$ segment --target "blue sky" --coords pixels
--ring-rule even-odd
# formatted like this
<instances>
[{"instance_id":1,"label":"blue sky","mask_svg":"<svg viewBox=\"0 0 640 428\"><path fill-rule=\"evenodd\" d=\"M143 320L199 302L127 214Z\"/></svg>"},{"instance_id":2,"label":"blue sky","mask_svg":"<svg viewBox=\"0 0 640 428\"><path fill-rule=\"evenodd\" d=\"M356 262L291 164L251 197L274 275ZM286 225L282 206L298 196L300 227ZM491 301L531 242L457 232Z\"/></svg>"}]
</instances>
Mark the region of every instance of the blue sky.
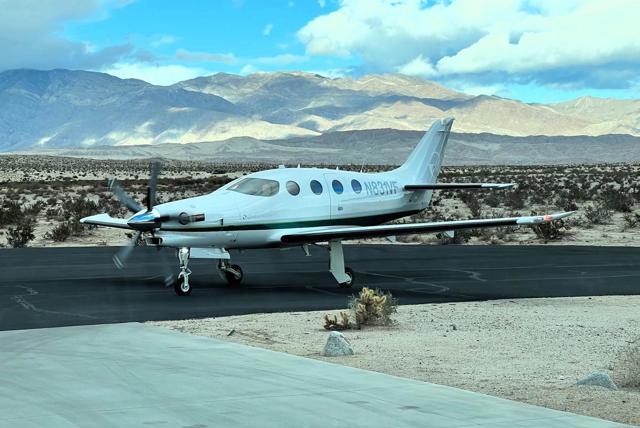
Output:
<instances>
[{"instance_id":1,"label":"blue sky","mask_svg":"<svg viewBox=\"0 0 640 428\"><path fill-rule=\"evenodd\" d=\"M197 76L221 72L244 74L262 71L300 70L319 73L332 77L358 77L370 73L401 73L422 77L471 94L492 94L532 102L555 102L586 95L619 98L640 98L640 38L636 37L636 28L640 19L640 2L632 0L240 0L6 0L0 18L0 69L23 68L66 68L102 71L122 77L136 77L158 84L169 84Z\"/></svg>"}]
</instances>

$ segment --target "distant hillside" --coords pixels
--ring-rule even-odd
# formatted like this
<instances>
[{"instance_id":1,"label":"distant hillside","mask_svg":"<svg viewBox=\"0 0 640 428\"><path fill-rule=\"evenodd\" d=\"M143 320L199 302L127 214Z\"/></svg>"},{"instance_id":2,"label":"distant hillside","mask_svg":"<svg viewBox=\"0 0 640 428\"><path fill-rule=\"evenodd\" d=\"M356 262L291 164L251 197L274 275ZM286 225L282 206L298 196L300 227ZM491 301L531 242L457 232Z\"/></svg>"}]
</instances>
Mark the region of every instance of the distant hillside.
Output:
<instances>
[{"instance_id":1,"label":"distant hillside","mask_svg":"<svg viewBox=\"0 0 640 428\"><path fill-rule=\"evenodd\" d=\"M31 70L9 70L0 75L0 152L57 148L224 141L227 145L235 137L256 139L262 141L317 136L339 132L384 129L403 131L424 131L433 120L447 116L455 117L454 131L461 133L476 134L487 133L511 136L545 135L550 136L600 135L617 134L640 135L640 100L618 100L585 98L557 104L528 104L493 96L473 96L454 91L423 79L394 74L365 76L359 79L340 78L332 79L309 73L260 73L242 76L221 73L189 80L166 87L152 85L141 80L117 78L103 73L62 70L41 71Z\"/></svg>"},{"instance_id":2,"label":"distant hillside","mask_svg":"<svg viewBox=\"0 0 640 428\"><path fill-rule=\"evenodd\" d=\"M100 159L136 159L158 158L220 162L263 162L277 164L315 163L344 164L399 164L403 162L422 136L424 131L403 131L388 129L332 132L317 136L264 141L248 137L239 137L217 142L126 146L98 146L83 148L36 149L27 153L34 153L58 156L85 157ZM626 135L612 135L593 137L522 137L500 136L489 134L452 134L444 160L445 165L564 164L640 161L640 138Z\"/></svg>"}]
</instances>

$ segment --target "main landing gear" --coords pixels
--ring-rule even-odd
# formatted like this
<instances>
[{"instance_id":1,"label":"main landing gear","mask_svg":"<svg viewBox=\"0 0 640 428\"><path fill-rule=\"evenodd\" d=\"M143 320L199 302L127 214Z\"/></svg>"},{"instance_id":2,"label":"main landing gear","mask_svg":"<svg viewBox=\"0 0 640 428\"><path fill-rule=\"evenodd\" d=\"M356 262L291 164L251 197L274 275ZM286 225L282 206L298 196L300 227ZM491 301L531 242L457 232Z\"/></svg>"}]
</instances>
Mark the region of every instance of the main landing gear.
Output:
<instances>
[{"instance_id":1,"label":"main landing gear","mask_svg":"<svg viewBox=\"0 0 640 428\"><path fill-rule=\"evenodd\" d=\"M329 245L330 259L329 270L336 280L340 288L349 288L355 283L355 275L352 269L348 267L345 267L343 249L341 240L330 240Z\"/></svg>"},{"instance_id":2,"label":"main landing gear","mask_svg":"<svg viewBox=\"0 0 640 428\"><path fill-rule=\"evenodd\" d=\"M228 260L220 259L218 264L218 268L221 275L227 282L230 286L238 286L242 282L243 276L243 272L239 265L234 264L230 264Z\"/></svg>"}]
</instances>

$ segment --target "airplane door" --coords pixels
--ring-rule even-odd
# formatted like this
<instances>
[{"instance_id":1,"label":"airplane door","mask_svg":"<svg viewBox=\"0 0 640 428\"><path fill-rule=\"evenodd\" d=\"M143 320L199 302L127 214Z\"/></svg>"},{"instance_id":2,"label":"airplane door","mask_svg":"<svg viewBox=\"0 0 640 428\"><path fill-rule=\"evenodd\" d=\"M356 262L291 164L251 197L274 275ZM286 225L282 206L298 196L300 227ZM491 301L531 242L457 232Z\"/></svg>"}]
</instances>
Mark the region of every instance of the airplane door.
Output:
<instances>
[{"instance_id":1,"label":"airplane door","mask_svg":"<svg viewBox=\"0 0 640 428\"><path fill-rule=\"evenodd\" d=\"M337 174L324 174L327 190L330 196L330 218L333 219L345 217L346 212L345 207L345 200L346 184L343 179Z\"/></svg>"}]
</instances>

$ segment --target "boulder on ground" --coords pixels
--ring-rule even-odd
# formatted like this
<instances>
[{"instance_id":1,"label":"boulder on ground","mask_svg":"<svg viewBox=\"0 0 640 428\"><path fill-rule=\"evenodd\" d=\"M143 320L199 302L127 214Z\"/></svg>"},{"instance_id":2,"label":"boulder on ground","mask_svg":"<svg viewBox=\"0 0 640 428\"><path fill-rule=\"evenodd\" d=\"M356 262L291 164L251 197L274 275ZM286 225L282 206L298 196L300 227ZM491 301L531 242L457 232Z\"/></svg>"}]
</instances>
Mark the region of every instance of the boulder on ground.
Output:
<instances>
[{"instance_id":1,"label":"boulder on ground","mask_svg":"<svg viewBox=\"0 0 640 428\"><path fill-rule=\"evenodd\" d=\"M595 372L577 381L575 385L598 386L613 390L618 390L617 386L608 374L603 372Z\"/></svg>"},{"instance_id":2,"label":"boulder on ground","mask_svg":"<svg viewBox=\"0 0 640 428\"><path fill-rule=\"evenodd\" d=\"M323 356L332 357L353 355L354 353L352 347L342 333L336 331L332 331L329 335L328 339L323 351Z\"/></svg>"}]
</instances>

